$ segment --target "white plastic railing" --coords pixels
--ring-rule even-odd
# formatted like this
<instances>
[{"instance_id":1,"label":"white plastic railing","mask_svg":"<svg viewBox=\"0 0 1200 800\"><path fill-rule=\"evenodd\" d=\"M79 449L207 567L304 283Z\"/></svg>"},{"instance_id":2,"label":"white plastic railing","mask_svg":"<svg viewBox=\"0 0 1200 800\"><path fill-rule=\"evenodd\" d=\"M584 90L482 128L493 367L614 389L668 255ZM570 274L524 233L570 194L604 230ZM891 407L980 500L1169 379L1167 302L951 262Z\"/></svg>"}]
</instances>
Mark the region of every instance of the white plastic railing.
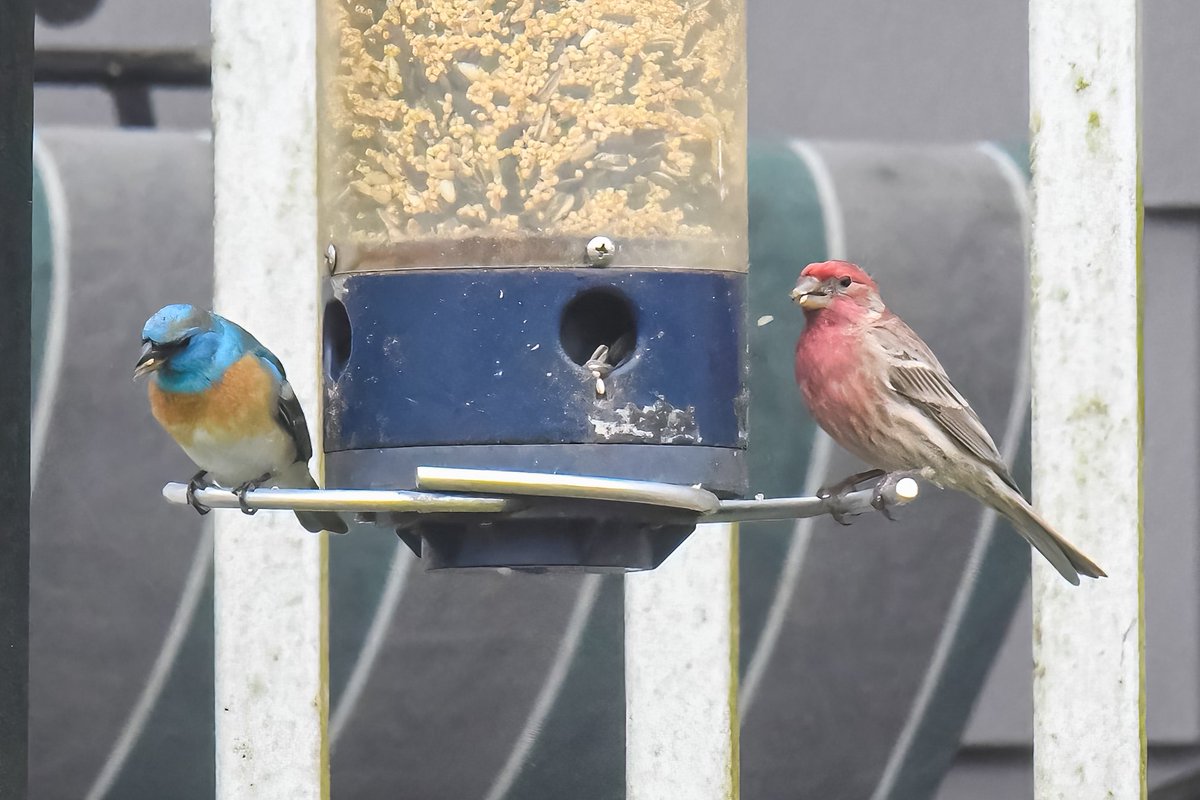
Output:
<instances>
[{"instance_id":1,"label":"white plastic railing","mask_svg":"<svg viewBox=\"0 0 1200 800\"><path fill-rule=\"evenodd\" d=\"M318 408L316 313L319 260L315 161L315 0L216 0L212 3L215 212L215 310L242 323L279 356L312 424ZM312 799L328 797L326 605L325 571L327 534L309 535L288 515L245 516L215 513L216 724L217 800Z\"/></svg>"},{"instance_id":2,"label":"white plastic railing","mask_svg":"<svg viewBox=\"0 0 1200 800\"><path fill-rule=\"evenodd\" d=\"M1070 587L1042 560L1034 558L1035 796L1040 800L1145 797L1141 491L1142 429L1139 277L1141 226L1139 105L1139 0L1030 0L1030 59L1034 210L1031 262L1032 288L1033 469L1035 502L1044 515L1106 571L1110 577Z\"/></svg>"}]
</instances>

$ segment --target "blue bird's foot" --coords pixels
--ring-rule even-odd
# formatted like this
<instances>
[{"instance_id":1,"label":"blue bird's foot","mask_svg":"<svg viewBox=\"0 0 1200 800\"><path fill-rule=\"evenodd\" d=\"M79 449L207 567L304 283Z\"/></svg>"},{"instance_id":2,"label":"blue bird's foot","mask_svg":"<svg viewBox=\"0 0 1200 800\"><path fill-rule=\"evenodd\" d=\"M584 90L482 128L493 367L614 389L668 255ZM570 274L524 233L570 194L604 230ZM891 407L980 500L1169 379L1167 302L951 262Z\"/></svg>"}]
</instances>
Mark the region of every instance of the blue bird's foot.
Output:
<instances>
[{"instance_id":1,"label":"blue bird's foot","mask_svg":"<svg viewBox=\"0 0 1200 800\"><path fill-rule=\"evenodd\" d=\"M241 510L246 515L251 516L257 513L259 509L251 508L246 504L245 496L248 491L259 488L259 486L270 478L270 473L265 473L257 478L243 483L233 490L238 499Z\"/></svg>"},{"instance_id":2,"label":"blue bird's foot","mask_svg":"<svg viewBox=\"0 0 1200 800\"><path fill-rule=\"evenodd\" d=\"M857 490L860 484L886 476L883 469L872 469L854 474L836 483L823 486L817 491L817 497L823 500L829 501L829 514L835 521L844 526L850 526L841 507L841 502L848 493Z\"/></svg>"},{"instance_id":3,"label":"blue bird's foot","mask_svg":"<svg viewBox=\"0 0 1200 800\"><path fill-rule=\"evenodd\" d=\"M209 486L207 479L208 474L206 470L201 470L192 477L187 486L186 497L187 502L201 515L207 514L212 509L199 502L195 495L196 491Z\"/></svg>"}]
</instances>

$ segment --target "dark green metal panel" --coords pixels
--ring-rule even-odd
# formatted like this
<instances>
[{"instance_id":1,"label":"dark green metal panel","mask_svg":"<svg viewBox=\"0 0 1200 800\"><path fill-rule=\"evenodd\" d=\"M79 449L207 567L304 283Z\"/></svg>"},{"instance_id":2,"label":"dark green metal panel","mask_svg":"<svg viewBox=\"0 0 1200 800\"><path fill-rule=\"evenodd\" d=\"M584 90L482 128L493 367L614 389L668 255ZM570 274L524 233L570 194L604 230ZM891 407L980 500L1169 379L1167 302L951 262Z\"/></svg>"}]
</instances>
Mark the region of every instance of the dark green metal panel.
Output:
<instances>
[{"instance_id":1,"label":"dark green metal panel","mask_svg":"<svg viewBox=\"0 0 1200 800\"><path fill-rule=\"evenodd\" d=\"M206 583L211 551L196 544L204 526L194 514L176 514L157 494L164 475L185 474L187 460L153 424L145 404L145 387L129 381L127 364L146 314L168 299L200 300L210 295L211 187L206 144L193 135L39 130L34 242L33 345L38 352L59 335L68 344L59 355L34 353L45 378L58 382L52 408L42 396L38 414L49 414L34 497L33 609L30 789L38 796L81 796L107 785L106 797L204 799L214 795L212 591ZM97 494L121 493L122 501L98 514ZM56 302L65 291L70 314L61 315ZM190 593L192 575L199 583L199 598ZM114 451L129 456L118 464L111 459ZM154 192L161 187L170 194L169 203ZM66 264L73 259L81 268L71 273ZM171 182L153 182L169 170Z\"/></svg>"},{"instance_id":2,"label":"dark green metal panel","mask_svg":"<svg viewBox=\"0 0 1200 800\"><path fill-rule=\"evenodd\" d=\"M1032 163L1030 157L1031 153L1029 143L1024 140L1005 140L992 142L995 146L1008 156L1027 181L1031 179L1031 173Z\"/></svg>"},{"instance_id":3,"label":"dark green metal panel","mask_svg":"<svg viewBox=\"0 0 1200 800\"><path fill-rule=\"evenodd\" d=\"M393 787L433 791L455 781L482 797L524 736L535 737L506 797L573 796L596 800L621 798L624 786L623 581L605 578L547 714L530 713L552 673L557 674L573 583L540 578L463 580L449 576L428 576L409 564L410 574L371 681L335 753L335 792L361 796ZM871 658L850 693L888 687L905 643L871 635L891 624L824 599L840 583L857 585L855 603L866 604L905 580L892 605L929 615L918 602L930 585L908 560L922 527L950 524L935 515L939 498L933 494L905 514L894 535L880 535L881 521L864 517L847 537L826 521L818 521L795 596L747 727L745 795L780 796L761 787L806 787L816 761L830 784L851 780L838 757L863 751L863 734L849 751L824 735L821 703L798 703L792 695L835 697L836 673ZM830 256L825 236L828 193L819 194L805 162L789 145L760 144L751 149L749 314L751 494L791 495L803 490L814 436L792 376L793 346L804 322L787 294L803 264ZM204 594L153 709L107 796L204 798L212 795L211 594ZM984 560L988 592L969 597L965 617L986 623L962 626L950 647L951 667L934 689L928 713L920 718L893 790L893 797L925 797L943 773L998 640L997 623L1019 583L1006 582L1026 571L1004 566L1003 559L1029 557L1018 537L998 532ZM336 707L382 602L397 545L389 533L367 529L331 542L331 693ZM758 645L794 533L792 522L746 524L740 546L743 669ZM878 250L908 243L900 226L888 228L897 200L882 209L857 163L872 153L842 153L833 174L858 250L873 236ZM34 315L43 319L52 283L48 228L38 242L45 260ZM490 715L488 729L464 740L459 720L473 720L479 708ZM952 592L958 555L937 568ZM885 746L895 738L895 724L875 727ZM762 750L765 740L786 741L785 754ZM85 227L88 213L71 216L73 236ZM852 768L877 773L879 754ZM168 446L152 437L143 451L151 456ZM885 581L865 572L900 565ZM906 281L894 279L888 285L901 302ZM911 680L893 706L911 704ZM768 712L795 705L800 711L782 718ZM141 481L136 498L156 488L155 481ZM113 263L135 272L135 261L117 257ZM846 572L842 556L855 558L856 571ZM453 759L444 755L456 743L466 748ZM933 237L923 231L911 239L921 246ZM190 530L192 516L169 519ZM982 232L971 228L963 241L976 242ZM78 156L68 178L82 174ZM132 347L137 326L127 323ZM95 746L108 754L111 740Z\"/></svg>"},{"instance_id":4,"label":"dark green metal panel","mask_svg":"<svg viewBox=\"0 0 1200 800\"><path fill-rule=\"evenodd\" d=\"M793 377L794 345L804 323L801 314L790 301L789 292L804 265L827 257L822 211L813 178L800 158L784 143L752 144L748 158L750 271L748 284L750 369L749 465L750 494L761 493L769 497L794 495L802 491L815 429L798 396ZM745 522L740 540L741 668L743 674L759 638L775 590L794 527L792 521Z\"/></svg>"},{"instance_id":5,"label":"dark green metal panel","mask_svg":"<svg viewBox=\"0 0 1200 800\"><path fill-rule=\"evenodd\" d=\"M331 537L329 552L329 645L330 705L331 713L336 713L375 616L389 612L381 604L386 583L399 547L405 547L386 529L362 528L352 537ZM407 565L409 570L420 570L420 566Z\"/></svg>"},{"instance_id":6,"label":"dark green metal panel","mask_svg":"<svg viewBox=\"0 0 1200 800\"><path fill-rule=\"evenodd\" d=\"M551 798L579 798L589 800L622 800L625 796L624 612L624 575L604 576L590 617L581 635L578 647L555 704L545 720L523 769L504 797L511 799L544 797Z\"/></svg>"},{"instance_id":7,"label":"dark green metal panel","mask_svg":"<svg viewBox=\"0 0 1200 800\"><path fill-rule=\"evenodd\" d=\"M966 600L961 621L954 633L947 659L950 668L934 686L926 715L919 720L909 751L902 765L888 800L933 797L949 769L987 674L1003 642L1003 632L1016 609L1030 569L1031 550L1006 520L1001 519L986 544L972 588ZM1030 477L1030 443L1027 432L1013 466L1013 474L1019 485L1028 492Z\"/></svg>"},{"instance_id":8,"label":"dark green metal panel","mask_svg":"<svg viewBox=\"0 0 1200 800\"><path fill-rule=\"evenodd\" d=\"M31 189L33 0L5 0L0 5L0 153L0 295L6 299L0 318L0 360L6 377L0 388L0 506L4 517L0 525L0 688L0 797L19 798L26 795L27 769L29 552L30 332Z\"/></svg>"},{"instance_id":9,"label":"dark green metal panel","mask_svg":"<svg viewBox=\"0 0 1200 800\"><path fill-rule=\"evenodd\" d=\"M917 722L912 741L887 800L900 800L933 796L950 768L980 691L1003 642L1002 635L1017 608L1029 574L1031 550L1006 519L998 518L994 531L984 544L971 585L965 595L961 617L948 632L951 636L947 656L947 668L932 685L927 711ZM1031 477L1029 421L1027 410L1020 424L1020 446L1012 466L1013 476L1026 496L1030 496ZM996 142L997 146L1028 181L1029 175L1028 146L1023 142Z\"/></svg>"},{"instance_id":10,"label":"dark green metal panel","mask_svg":"<svg viewBox=\"0 0 1200 800\"><path fill-rule=\"evenodd\" d=\"M758 649L767 655L743 728L742 783L744 797L813 796L913 798L932 797L958 749L963 729L995 655L1028 569L1028 546L1003 526L988 534L979 507L960 495L929 491L894 524L873 515L864 516L847 533L825 518L813 522L790 601L781 613L779 638L767 649L762 626L779 595L781 568L794 539L792 524L746 527L742 538L743 670ZM753 149L750 160L751 493L796 494L803 486L813 431L793 383L793 345L804 324L787 293L804 264L844 253L875 273L889 301L935 348L996 433L1020 437L1024 399L1011 400L1015 368L1020 362L1022 222L1008 168L974 145L927 147L829 143ZM839 478L862 465L835 446L826 478ZM954 307L941 310L926 287L936 284ZM822 229L842 233L834 243L822 242Z\"/></svg>"},{"instance_id":11,"label":"dark green metal panel","mask_svg":"<svg viewBox=\"0 0 1200 800\"><path fill-rule=\"evenodd\" d=\"M170 798L174 800L210 800L215 794L215 756L212 725L215 677L212 635L214 625L212 572L210 568L192 621L161 693L151 712L142 736L137 739L126 763L104 797L116 800L127 798Z\"/></svg>"}]
</instances>

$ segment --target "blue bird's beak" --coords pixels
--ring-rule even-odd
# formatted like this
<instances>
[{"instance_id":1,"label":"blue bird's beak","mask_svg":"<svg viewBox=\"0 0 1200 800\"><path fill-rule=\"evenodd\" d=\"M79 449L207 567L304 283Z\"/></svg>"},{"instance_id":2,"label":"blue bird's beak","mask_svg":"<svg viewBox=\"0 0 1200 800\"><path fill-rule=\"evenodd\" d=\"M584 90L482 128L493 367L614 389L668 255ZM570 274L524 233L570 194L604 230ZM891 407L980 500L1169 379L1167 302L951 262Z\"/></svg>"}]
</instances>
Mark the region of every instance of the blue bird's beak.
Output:
<instances>
[{"instance_id":1,"label":"blue bird's beak","mask_svg":"<svg viewBox=\"0 0 1200 800\"><path fill-rule=\"evenodd\" d=\"M166 354L153 341L145 341L139 358L135 365L132 378L136 379L161 368L166 364Z\"/></svg>"}]
</instances>

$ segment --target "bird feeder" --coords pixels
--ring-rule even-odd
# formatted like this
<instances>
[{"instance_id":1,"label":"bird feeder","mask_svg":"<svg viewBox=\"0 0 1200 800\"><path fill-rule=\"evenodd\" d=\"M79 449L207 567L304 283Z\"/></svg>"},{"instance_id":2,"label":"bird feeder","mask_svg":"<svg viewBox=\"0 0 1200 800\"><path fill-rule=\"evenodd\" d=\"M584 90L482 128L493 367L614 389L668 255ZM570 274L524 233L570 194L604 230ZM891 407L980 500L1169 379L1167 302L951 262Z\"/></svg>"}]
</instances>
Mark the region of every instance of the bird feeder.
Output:
<instances>
[{"instance_id":1,"label":"bird feeder","mask_svg":"<svg viewBox=\"0 0 1200 800\"><path fill-rule=\"evenodd\" d=\"M525 471L700 487L723 499L746 492L745 280L746 262L744 0L501 0L464 4L452 0L320 1L319 220L329 269L323 318L324 439L327 486L348 489L416 489L419 466ZM435 568L479 567L640 569L656 567L690 532L693 524L660 517L650 505L573 504L539 515L484 519L476 515L397 515L398 532Z\"/></svg>"}]
</instances>

